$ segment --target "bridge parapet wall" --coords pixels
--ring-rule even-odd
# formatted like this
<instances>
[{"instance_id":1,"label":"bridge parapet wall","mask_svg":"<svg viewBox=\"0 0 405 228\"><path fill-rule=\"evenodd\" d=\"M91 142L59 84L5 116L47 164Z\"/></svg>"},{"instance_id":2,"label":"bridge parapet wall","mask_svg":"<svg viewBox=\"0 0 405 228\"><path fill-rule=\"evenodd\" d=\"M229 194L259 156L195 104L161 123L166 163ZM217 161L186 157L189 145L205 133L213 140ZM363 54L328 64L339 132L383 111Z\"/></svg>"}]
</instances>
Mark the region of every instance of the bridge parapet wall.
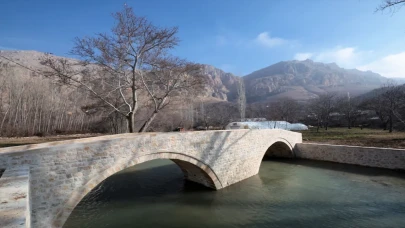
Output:
<instances>
[{"instance_id":1,"label":"bridge parapet wall","mask_svg":"<svg viewBox=\"0 0 405 228\"><path fill-rule=\"evenodd\" d=\"M296 144L295 152L297 157L305 159L327 161L340 163L382 168L392 169L405 170L405 149L382 148L338 145L307 143Z\"/></svg>"}]
</instances>

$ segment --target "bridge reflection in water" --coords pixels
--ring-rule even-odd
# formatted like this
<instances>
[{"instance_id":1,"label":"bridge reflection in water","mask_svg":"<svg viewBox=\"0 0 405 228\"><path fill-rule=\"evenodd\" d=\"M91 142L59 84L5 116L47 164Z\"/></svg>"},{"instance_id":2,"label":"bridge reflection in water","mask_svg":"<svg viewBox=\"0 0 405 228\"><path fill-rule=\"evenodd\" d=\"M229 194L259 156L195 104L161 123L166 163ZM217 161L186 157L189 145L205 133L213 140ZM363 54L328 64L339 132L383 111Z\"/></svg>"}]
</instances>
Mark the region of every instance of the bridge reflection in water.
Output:
<instances>
[{"instance_id":1,"label":"bridge reflection in water","mask_svg":"<svg viewBox=\"0 0 405 228\"><path fill-rule=\"evenodd\" d=\"M72 213L64 227L131 227L135 226L140 227L368 227L402 227L405 221L405 176L392 171L331 163L300 160L265 159L261 165L259 174L219 191L213 191L200 185L184 181L182 171L174 164L167 160L159 160L146 163L127 169L109 178L99 185L82 200Z\"/></svg>"}]
</instances>

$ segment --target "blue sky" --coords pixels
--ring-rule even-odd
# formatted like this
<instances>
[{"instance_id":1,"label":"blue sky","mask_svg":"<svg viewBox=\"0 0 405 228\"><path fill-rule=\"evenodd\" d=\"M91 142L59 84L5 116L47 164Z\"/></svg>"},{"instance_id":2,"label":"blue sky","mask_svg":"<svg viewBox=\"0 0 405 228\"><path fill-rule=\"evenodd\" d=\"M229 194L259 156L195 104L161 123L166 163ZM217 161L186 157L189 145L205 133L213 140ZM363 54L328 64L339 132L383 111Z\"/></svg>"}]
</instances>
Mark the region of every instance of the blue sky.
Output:
<instances>
[{"instance_id":1,"label":"blue sky","mask_svg":"<svg viewBox=\"0 0 405 228\"><path fill-rule=\"evenodd\" d=\"M232 73L242 76L280 61L307 58L322 62L334 62L343 67L374 71L388 77L405 77L405 8L394 14L378 12L374 13L375 8L380 4L382 0L203 0L86 0L71 0L67 1L43 0L0 0L0 49L35 50L66 56L72 47L73 37L91 35L100 32L108 32L113 23L111 13L121 10L125 2L133 7L136 14L146 17L158 26L178 26L181 43L173 52L179 56L195 62L210 64Z\"/></svg>"}]
</instances>

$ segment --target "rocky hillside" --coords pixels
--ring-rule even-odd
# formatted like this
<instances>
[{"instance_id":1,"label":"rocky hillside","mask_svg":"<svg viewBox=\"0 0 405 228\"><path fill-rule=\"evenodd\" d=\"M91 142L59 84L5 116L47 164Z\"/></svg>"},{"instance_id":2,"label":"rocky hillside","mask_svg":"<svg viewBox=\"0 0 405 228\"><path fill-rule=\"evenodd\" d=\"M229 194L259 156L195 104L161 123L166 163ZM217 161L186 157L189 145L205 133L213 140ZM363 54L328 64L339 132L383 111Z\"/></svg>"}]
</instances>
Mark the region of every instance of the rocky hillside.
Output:
<instances>
[{"instance_id":1,"label":"rocky hillside","mask_svg":"<svg viewBox=\"0 0 405 228\"><path fill-rule=\"evenodd\" d=\"M253 102L272 100L283 97L289 97L298 100L306 100L317 96L317 94L327 92L350 93L354 96L367 92L378 87L388 79L370 71L365 72L354 69L344 69L333 63L327 64L315 62L311 60L299 61L284 61L256 71L244 77L248 101Z\"/></svg>"},{"instance_id":2,"label":"rocky hillside","mask_svg":"<svg viewBox=\"0 0 405 228\"><path fill-rule=\"evenodd\" d=\"M247 99L249 103L268 101L274 101L280 98L287 97L303 101L316 97L321 93L328 92L349 93L353 96L359 95L368 92L386 82L388 79L370 71L365 72L354 69L344 69L333 63L327 64L310 61L312 60L298 61L283 61L257 71L243 77L236 76L209 65L203 65L203 74L207 79L207 84L200 96L206 100L219 101L235 101L236 98L237 82L242 79L245 84ZM40 60L45 54L37 51L0 51L0 54L33 69L41 69Z\"/></svg>"},{"instance_id":3,"label":"rocky hillside","mask_svg":"<svg viewBox=\"0 0 405 228\"><path fill-rule=\"evenodd\" d=\"M324 64L326 63L313 62L312 60L298 61L294 60L280 62L252 73L241 78L230 73L226 73L221 70L209 65L204 65L204 73L208 78L208 84L205 91L204 97L211 97L222 100L229 101L234 101L236 97L237 80L243 79L246 87L246 95L249 103L269 101L275 101L281 98L289 97L301 101L308 100L312 98L316 98L319 94L327 92L334 92L342 94L350 93L353 97L370 91L383 85L389 79L370 71L360 71L356 69L347 69L341 68L334 63Z\"/></svg>"},{"instance_id":4,"label":"rocky hillside","mask_svg":"<svg viewBox=\"0 0 405 228\"><path fill-rule=\"evenodd\" d=\"M204 97L211 97L226 101L234 101L236 98L236 93L237 83L241 78L230 73L226 73L223 71L210 65L203 65L203 75L207 77L207 85L205 88L205 92Z\"/></svg>"},{"instance_id":5,"label":"rocky hillside","mask_svg":"<svg viewBox=\"0 0 405 228\"><path fill-rule=\"evenodd\" d=\"M241 78L230 73L226 73L221 70L209 65L203 65L203 75L206 77L207 85L204 90L200 95L200 96L206 100L219 101L231 101L235 99L236 87L235 83ZM40 63L41 59L45 58L45 53L40 52L36 51L8 51L0 50L0 55L12 60L13 61L31 69L35 70L39 70L44 67ZM0 62L6 63L12 66L14 66L14 70L21 70L20 74L28 75L32 72L19 66L18 65L3 58L0 58Z\"/></svg>"}]
</instances>

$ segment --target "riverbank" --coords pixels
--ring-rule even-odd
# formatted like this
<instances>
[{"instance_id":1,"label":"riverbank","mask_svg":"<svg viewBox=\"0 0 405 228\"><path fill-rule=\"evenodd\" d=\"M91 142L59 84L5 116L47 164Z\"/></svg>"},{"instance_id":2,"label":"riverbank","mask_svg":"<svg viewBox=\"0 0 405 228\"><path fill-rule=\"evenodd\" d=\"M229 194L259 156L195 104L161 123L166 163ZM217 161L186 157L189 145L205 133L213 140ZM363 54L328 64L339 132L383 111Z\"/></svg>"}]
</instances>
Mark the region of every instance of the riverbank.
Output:
<instances>
[{"instance_id":1,"label":"riverbank","mask_svg":"<svg viewBox=\"0 0 405 228\"><path fill-rule=\"evenodd\" d=\"M307 131L301 131L304 144L305 143L320 143L324 144L345 145L356 146L373 147L394 148L405 149L405 132L394 132L390 133L379 129L366 129L354 128L350 129L344 128L329 128L328 130L320 129L318 133L315 127Z\"/></svg>"}]
</instances>

